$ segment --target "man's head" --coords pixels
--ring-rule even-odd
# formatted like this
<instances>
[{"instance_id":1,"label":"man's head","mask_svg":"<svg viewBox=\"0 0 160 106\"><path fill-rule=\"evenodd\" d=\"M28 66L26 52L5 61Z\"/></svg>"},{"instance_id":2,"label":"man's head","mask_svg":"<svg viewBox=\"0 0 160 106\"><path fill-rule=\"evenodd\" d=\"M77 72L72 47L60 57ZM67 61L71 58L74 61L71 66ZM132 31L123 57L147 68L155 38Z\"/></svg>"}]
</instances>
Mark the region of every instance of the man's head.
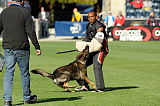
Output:
<instances>
[{"instance_id":1,"label":"man's head","mask_svg":"<svg viewBox=\"0 0 160 106\"><path fill-rule=\"evenodd\" d=\"M150 15L150 17L154 17L154 12L151 12Z\"/></svg>"},{"instance_id":2,"label":"man's head","mask_svg":"<svg viewBox=\"0 0 160 106\"><path fill-rule=\"evenodd\" d=\"M112 15L112 12L110 11L108 11L108 15Z\"/></svg>"},{"instance_id":3,"label":"man's head","mask_svg":"<svg viewBox=\"0 0 160 106\"><path fill-rule=\"evenodd\" d=\"M25 0L11 0L14 2L23 2Z\"/></svg>"},{"instance_id":4,"label":"man's head","mask_svg":"<svg viewBox=\"0 0 160 106\"><path fill-rule=\"evenodd\" d=\"M118 16L122 16L122 12L120 10L118 13Z\"/></svg>"},{"instance_id":5,"label":"man's head","mask_svg":"<svg viewBox=\"0 0 160 106\"><path fill-rule=\"evenodd\" d=\"M92 24L96 21L97 17L97 15L95 11L90 11L88 14L88 20L90 24Z\"/></svg>"},{"instance_id":6,"label":"man's head","mask_svg":"<svg viewBox=\"0 0 160 106\"><path fill-rule=\"evenodd\" d=\"M73 9L73 13L77 12L78 10L79 9L75 8Z\"/></svg>"},{"instance_id":7,"label":"man's head","mask_svg":"<svg viewBox=\"0 0 160 106\"><path fill-rule=\"evenodd\" d=\"M17 3L21 5L23 5L25 0L12 0L12 3Z\"/></svg>"},{"instance_id":8,"label":"man's head","mask_svg":"<svg viewBox=\"0 0 160 106\"><path fill-rule=\"evenodd\" d=\"M45 11L44 7L41 7L41 12L44 12Z\"/></svg>"}]
</instances>

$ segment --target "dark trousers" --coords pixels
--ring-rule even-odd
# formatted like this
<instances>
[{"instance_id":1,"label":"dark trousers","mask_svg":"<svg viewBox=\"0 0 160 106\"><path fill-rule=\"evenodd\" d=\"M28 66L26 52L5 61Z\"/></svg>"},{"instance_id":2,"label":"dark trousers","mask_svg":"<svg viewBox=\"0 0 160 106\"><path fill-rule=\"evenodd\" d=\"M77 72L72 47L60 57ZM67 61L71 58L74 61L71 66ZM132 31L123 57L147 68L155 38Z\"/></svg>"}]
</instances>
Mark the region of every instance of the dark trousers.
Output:
<instances>
[{"instance_id":1,"label":"dark trousers","mask_svg":"<svg viewBox=\"0 0 160 106\"><path fill-rule=\"evenodd\" d=\"M40 37L45 38L49 37L48 22L49 21L43 21L41 22L41 26L42 30L41 28L42 32L42 36Z\"/></svg>"},{"instance_id":2,"label":"dark trousers","mask_svg":"<svg viewBox=\"0 0 160 106\"><path fill-rule=\"evenodd\" d=\"M105 88L103 74L102 68L103 64L100 64L98 61L99 52L93 52L95 53L90 53L89 57L86 64L87 67L93 64L93 68L95 77L96 85L97 89L102 90L106 89Z\"/></svg>"}]
</instances>

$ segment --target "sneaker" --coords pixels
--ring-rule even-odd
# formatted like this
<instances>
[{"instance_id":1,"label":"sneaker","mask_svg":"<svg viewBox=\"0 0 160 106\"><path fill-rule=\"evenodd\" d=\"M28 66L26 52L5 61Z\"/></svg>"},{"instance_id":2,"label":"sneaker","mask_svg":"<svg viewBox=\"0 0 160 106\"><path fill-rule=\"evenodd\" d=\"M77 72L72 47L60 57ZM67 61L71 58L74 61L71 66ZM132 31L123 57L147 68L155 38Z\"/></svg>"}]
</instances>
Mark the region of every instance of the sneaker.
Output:
<instances>
[{"instance_id":1,"label":"sneaker","mask_svg":"<svg viewBox=\"0 0 160 106\"><path fill-rule=\"evenodd\" d=\"M104 92L104 90L92 90L94 91L90 91L93 92Z\"/></svg>"},{"instance_id":2,"label":"sneaker","mask_svg":"<svg viewBox=\"0 0 160 106\"><path fill-rule=\"evenodd\" d=\"M36 99L37 101L37 97L38 96L35 95L31 96L29 100L25 101L24 100L24 104L31 104L35 103Z\"/></svg>"},{"instance_id":3,"label":"sneaker","mask_svg":"<svg viewBox=\"0 0 160 106\"><path fill-rule=\"evenodd\" d=\"M75 91L88 91L88 89L80 88L76 88Z\"/></svg>"},{"instance_id":4,"label":"sneaker","mask_svg":"<svg viewBox=\"0 0 160 106\"><path fill-rule=\"evenodd\" d=\"M12 101L4 101L4 106L12 106Z\"/></svg>"}]
</instances>

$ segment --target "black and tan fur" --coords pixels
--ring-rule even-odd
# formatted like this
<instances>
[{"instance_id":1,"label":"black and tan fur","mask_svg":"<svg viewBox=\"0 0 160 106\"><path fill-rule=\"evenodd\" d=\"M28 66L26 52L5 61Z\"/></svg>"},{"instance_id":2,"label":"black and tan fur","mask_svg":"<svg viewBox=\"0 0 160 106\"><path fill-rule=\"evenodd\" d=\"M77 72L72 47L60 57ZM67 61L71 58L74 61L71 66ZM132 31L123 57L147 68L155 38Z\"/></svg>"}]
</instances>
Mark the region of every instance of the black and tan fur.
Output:
<instances>
[{"instance_id":1,"label":"black and tan fur","mask_svg":"<svg viewBox=\"0 0 160 106\"><path fill-rule=\"evenodd\" d=\"M82 81L78 81L82 79L84 80L88 83L95 89L96 89L96 88L95 84L88 79L87 74L87 69L85 65L86 63L86 61L89 55L89 46L86 46L84 50L79 54L77 55L76 60L72 62L67 65L57 68L52 74L50 73L48 73L40 69L35 69L31 71L32 73L39 74L45 77L51 78L55 84L67 90L69 89L67 88L73 88L77 86L69 86L68 83L70 80L76 80L79 84L80 85L86 89L88 89L81 83L80 82Z\"/></svg>"}]
</instances>

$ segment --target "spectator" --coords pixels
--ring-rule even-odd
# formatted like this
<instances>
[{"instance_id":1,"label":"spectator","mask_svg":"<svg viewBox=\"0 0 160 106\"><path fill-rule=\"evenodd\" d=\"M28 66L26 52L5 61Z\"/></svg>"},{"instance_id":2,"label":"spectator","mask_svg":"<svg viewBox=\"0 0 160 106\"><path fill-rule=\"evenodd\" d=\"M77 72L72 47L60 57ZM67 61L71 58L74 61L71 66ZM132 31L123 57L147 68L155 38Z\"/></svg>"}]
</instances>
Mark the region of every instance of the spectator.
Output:
<instances>
[{"instance_id":1,"label":"spectator","mask_svg":"<svg viewBox=\"0 0 160 106\"><path fill-rule=\"evenodd\" d=\"M143 10L147 11L151 11L152 7L152 1L150 0L145 0L143 3Z\"/></svg>"},{"instance_id":2,"label":"spectator","mask_svg":"<svg viewBox=\"0 0 160 106\"><path fill-rule=\"evenodd\" d=\"M73 13L71 21L74 22L80 22L81 20L82 15L79 13L77 8L74 8L73 11ZM76 33L73 39L78 39L78 36L76 36Z\"/></svg>"},{"instance_id":3,"label":"spectator","mask_svg":"<svg viewBox=\"0 0 160 106\"><path fill-rule=\"evenodd\" d=\"M119 12L115 19L114 24L114 26L123 26L125 21L125 19L123 15L122 16L122 12Z\"/></svg>"},{"instance_id":4,"label":"spectator","mask_svg":"<svg viewBox=\"0 0 160 106\"><path fill-rule=\"evenodd\" d=\"M39 21L40 19L40 23L41 29L40 27L41 31L41 37L44 38L49 37L49 29L48 31L49 23L49 19L50 15L49 17L49 12L46 12L44 8L45 7L41 7L41 11L38 15Z\"/></svg>"},{"instance_id":5,"label":"spectator","mask_svg":"<svg viewBox=\"0 0 160 106\"><path fill-rule=\"evenodd\" d=\"M108 14L104 20L104 24L106 25L107 33L110 37L111 36L111 32L113 25L114 27L114 22L115 18L114 15L113 17L111 11L109 11Z\"/></svg>"},{"instance_id":6,"label":"spectator","mask_svg":"<svg viewBox=\"0 0 160 106\"><path fill-rule=\"evenodd\" d=\"M21 72L22 85L23 91L24 104L29 104L33 103L37 100L37 96L35 95L31 96L30 83L29 65L30 51L30 47L28 37L30 38L36 50L36 54L40 56L41 52L39 44L37 39L36 36L34 24L31 14L27 10L22 7L23 3L23 0L12 0L11 5L3 10L1 14L0 15L0 34L2 34L3 38L3 40L2 44L4 51L4 55L6 67L6 71L4 77L4 96L3 94L4 102L4 106L12 106L12 98L11 93L12 95L13 80L14 72L16 63L18 63L19 68Z\"/></svg>"},{"instance_id":7,"label":"spectator","mask_svg":"<svg viewBox=\"0 0 160 106\"><path fill-rule=\"evenodd\" d=\"M145 0L143 4L143 8L144 14L146 17L149 16L150 13L152 9L152 1L150 0Z\"/></svg>"},{"instance_id":8,"label":"spectator","mask_svg":"<svg viewBox=\"0 0 160 106\"><path fill-rule=\"evenodd\" d=\"M157 24L157 20L155 19L154 12L152 12L151 11L150 16L147 20L146 23L147 26L156 26Z\"/></svg>"},{"instance_id":9,"label":"spectator","mask_svg":"<svg viewBox=\"0 0 160 106\"><path fill-rule=\"evenodd\" d=\"M78 12L77 8L74 8L73 11L73 13L71 21L74 22L74 21L79 22L81 21L81 17L82 15Z\"/></svg>"},{"instance_id":10,"label":"spectator","mask_svg":"<svg viewBox=\"0 0 160 106\"><path fill-rule=\"evenodd\" d=\"M143 4L143 0L134 0L130 2L132 4L135 9L142 8Z\"/></svg>"}]
</instances>

